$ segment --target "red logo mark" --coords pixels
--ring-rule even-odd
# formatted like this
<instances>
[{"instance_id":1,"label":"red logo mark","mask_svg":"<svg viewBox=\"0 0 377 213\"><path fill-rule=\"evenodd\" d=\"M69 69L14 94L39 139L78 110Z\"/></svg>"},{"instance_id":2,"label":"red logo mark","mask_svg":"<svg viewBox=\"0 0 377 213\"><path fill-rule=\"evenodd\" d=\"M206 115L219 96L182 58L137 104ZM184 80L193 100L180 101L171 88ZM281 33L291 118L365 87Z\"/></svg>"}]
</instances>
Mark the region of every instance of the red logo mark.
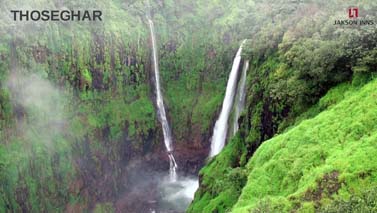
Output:
<instances>
[{"instance_id":1,"label":"red logo mark","mask_svg":"<svg viewBox=\"0 0 377 213\"><path fill-rule=\"evenodd\" d=\"M357 18L358 16L358 8L356 7L352 7L348 9L348 14L349 18Z\"/></svg>"}]
</instances>

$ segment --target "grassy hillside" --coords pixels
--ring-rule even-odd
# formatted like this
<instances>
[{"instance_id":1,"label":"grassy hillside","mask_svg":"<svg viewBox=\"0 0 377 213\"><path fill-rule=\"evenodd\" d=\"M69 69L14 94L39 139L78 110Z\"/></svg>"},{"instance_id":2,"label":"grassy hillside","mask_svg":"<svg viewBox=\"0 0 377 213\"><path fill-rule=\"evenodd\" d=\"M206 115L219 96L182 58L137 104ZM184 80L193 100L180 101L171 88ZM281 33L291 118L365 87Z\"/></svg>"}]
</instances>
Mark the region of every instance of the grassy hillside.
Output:
<instances>
[{"instance_id":1,"label":"grassy hillside","mask_svg":"<svg viewBox=\"0 0 377 213\"><path fill-rule=\"evenodd\" d=\"M355 194L359 194L363 191L377 186L377 163L375 159L377 152L377 79L360 89L356 89L349 86L348 90L336 88L321 100L330 100L337 101L337 96L344 96L344 99L312 119L305 120L292 129L263 143L251 159L247 166L248 180L232 212L258 212L273 211L286 212L294 209L300 212L312 212L321 206L326 205L333 200L348 199ZM377 208L374 202L374 211Z\"/></svg>"},{"instance_id":2,"label":"grassy hillside","mask_svg":"<svg viewBox=\"0 0 377 213\"><path fill-rule=\"evenodd\" d=\"M377 209L374 196L376 192L377 164L373 158L377 153L376 139L377 135L377 98L377 79L364 86L354 86L350 83L344 83L332 89L315 105L295 120L297 123L281 134L263 143L254 154L244 168L237 165L246 160L240 155L246 151L241 138L239 134L234 137L220 155L201 170L201 186L193 203L189 208L189 212L215 212L288 212L295 209L301 212L312 212L316 211L327 212L348 212L354 209L360 212L372 211Z\"/></svg>"},{"instance_id":3,"label":"grassy hillside","mask_svg":"<svg viewBox=\"0 0 377 213\"><path fill-rule=\"evenodd\" d=\"M299 1L289 2L278 0L256 0L246 20L253 20L254 25L244 25L250 33L243 51L243 60L250 60L250 69L248 70L246 107L238 121L240 128L236 135L228 140L228 144L221 153L209 162L201 171L200 186L188 211L222 212L230 211L237 201L246 182L248 174L245 169L247 164L261 144L275 136L282 133L295 126L298 122L315 116L327 108L332 103L327 101L319 101L330 89L344 82L351 82L355 85L363 85L375 76L377 56L376 28L374 26L356 27L334 25L334 20L347 18L347 9L352 2L347 2L335 0L327 1ZM368 18L376 20L375 10L376 6L375 2L366 1L357 5L363 14L361 18ZM338 90L347 90L346 86L342 86Z\"/></svg>"}]
</instances>

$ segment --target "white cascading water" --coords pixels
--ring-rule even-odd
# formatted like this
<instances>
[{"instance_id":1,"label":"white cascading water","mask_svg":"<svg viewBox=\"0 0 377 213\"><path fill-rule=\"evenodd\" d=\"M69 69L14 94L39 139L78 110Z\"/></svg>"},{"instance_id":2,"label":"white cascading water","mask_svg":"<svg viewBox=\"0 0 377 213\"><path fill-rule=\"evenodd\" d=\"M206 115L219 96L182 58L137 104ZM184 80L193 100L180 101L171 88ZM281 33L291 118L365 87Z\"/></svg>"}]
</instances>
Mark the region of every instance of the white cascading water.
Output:
<instances>
[{"instance_id":1,"label":"white cascading water","mask_svg":"<svg viewBox=\"0 0 377 213\"><path fill-rule=\"evenodd\" d=\"M157 109L159 120L162 126L165 146L168 153L169 160L170 164L170 180L172 181L176 181L177 177L176 171L177 169L177 165L174 157L172 151L173 151L172 144L172 139L171 132L168 121L167 120L165 109L163 101L163 98L160 86L158 58L157 53L156 41L155 36L154 25L152 20L148 18L149 25L151 34L153 53L153 62L155 78L155 85L156 99Z\"/></svg>"},{"instance_id":2,"label":"white cascading water","mask_svg":"<svg viewBox=\"0 0 377 213\"><path fill-rule=\"evenodd\" d=\"M199 186L199 182L198 179L190 177L181 177L175 182L166 182L164 181L159 184L160 192L162 196L162 200L160 200L160 205L166 207L161 210L160 208L161 212L184 212L189 205L193 199L196 191Z\"/></svg>"},{"instance_id":3,"label":"white cascading water","mask_svg":"<svg viewBox=\"0 0 377 213\"><path fill-rule=\"evenodd\" d=\"M246 85L247 71L249 67L249 62L248 60L244 62L242 73L238 87L237 92L237 96L235 106L234 116L233 125L233 135L235 135L239 128L238 121L239 118L241 113L243 110L245 105L246 93Z\"/></svg>"},{"instance_id":4,"label":"white cascading water","mask_svg":"<svg viewBox=\"0 0 377 213\"><path fill-rule=\"evenodd\" d=\"M218 119L215 125L211 143L210 158L216 155L223 149L225 142L226 138L228 129L228 122L230 113L233 105L234 97L237 85L237 81L239 66L241 61L241 57L242 47L245 41L243 41L234 59L231 72L228 80L227 85L225 96L223 102L222 109Z\"/></svg>"}]
</instances>

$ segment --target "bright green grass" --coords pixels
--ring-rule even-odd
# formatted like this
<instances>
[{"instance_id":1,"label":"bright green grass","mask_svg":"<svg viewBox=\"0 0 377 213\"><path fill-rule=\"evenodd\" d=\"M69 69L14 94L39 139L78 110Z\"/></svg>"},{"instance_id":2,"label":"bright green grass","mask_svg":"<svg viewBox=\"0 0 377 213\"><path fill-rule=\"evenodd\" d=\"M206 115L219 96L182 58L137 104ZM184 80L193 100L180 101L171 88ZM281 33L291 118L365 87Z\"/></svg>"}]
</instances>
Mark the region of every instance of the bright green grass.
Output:
<instances>
[{"instance_id":1,"label":"bright green grass","mask_svg":"<svg viewBox=\"0 0 377 213\"><path fill-rule=\"evenodd\" d=\"M377 184L377 163L375 156L377 156L377 80L375 80L360 89L351 89L344 91L344 89L332 90L323 100L328 100L333 96L340 97L342 93L346 93L343 100L332 106L312 119L306 120L290 130L265 142L256 152L247 165L248 180L232 212L287 212L295 209L301 212L314 212L317 207L326 205L334 199L339 200L347 200L352 195L357 194L366 189L373 187Z\"/></svg>"}]
</instances>

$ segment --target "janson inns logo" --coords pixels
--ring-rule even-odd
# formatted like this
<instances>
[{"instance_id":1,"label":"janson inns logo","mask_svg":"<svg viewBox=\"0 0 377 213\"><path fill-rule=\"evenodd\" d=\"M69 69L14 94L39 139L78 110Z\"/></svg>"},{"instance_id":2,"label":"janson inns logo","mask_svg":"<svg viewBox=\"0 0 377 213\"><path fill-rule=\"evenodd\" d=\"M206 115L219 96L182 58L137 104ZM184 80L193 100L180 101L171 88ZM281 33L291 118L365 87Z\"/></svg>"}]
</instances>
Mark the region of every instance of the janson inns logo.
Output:
<instances>
[{"instance_id":1,"label":"janson inns logo","mask_svg":"<svg viewBox=\"0 0 377 213\"><path fill-rule=\"evenodd\" d=\"M358 8L356 7L352 7L348 9L348 14L349 18L358 18Z\"/></svg>"},{"instance_id":2,"label":"janson inns logo","mask_svg":"<svg viewBox=\"0 0 377 213\"><path fill-rule=\"evenodd\" d=\"M348 19L340 20L335 20L334 25L361 25L359 26L366 25L374 25L374 21L369 19L359 18L359 8L357 7L350 7L347 9L348 15Z\"/></svg>"}]
</instances>

